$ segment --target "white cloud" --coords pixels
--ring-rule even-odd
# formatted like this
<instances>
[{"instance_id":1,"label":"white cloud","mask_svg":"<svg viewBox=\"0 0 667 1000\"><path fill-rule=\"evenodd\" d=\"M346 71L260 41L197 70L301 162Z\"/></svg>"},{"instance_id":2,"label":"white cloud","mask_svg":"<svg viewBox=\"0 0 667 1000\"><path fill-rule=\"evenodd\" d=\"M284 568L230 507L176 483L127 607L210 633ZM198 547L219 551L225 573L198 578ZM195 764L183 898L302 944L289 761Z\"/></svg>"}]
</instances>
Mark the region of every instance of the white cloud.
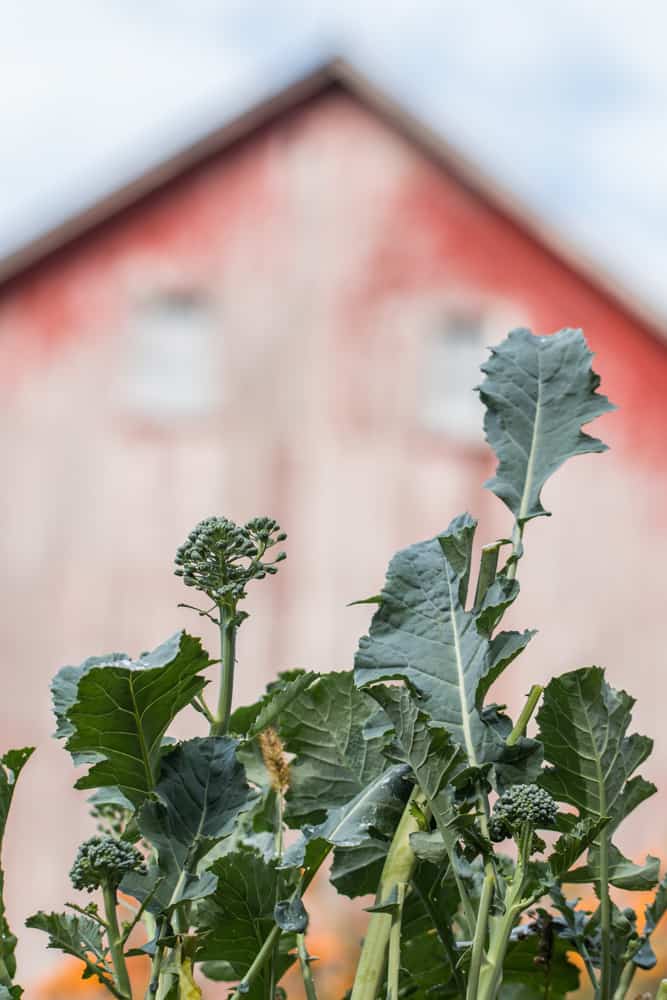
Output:
<instances>
[{"instance_id":1,"label":"white cloud","mask_svg":"<svg viewBox=\"0 0 667 1000\"><path fill-rule=\"evenodd\" d=\"M402 3L386 0L228 0L115 0L114 5L86 0L9 0L3 7L3 31L0 40L0 110L6 154L0 165L0 249L48 224L211 124L328 50L341 47L384 85L457 143L555 223L634 280L667 307L667 291L659 290L667 251L667 123L667 63L664 59L667 7L659 0L641 0L630 7L621 0L544 0L539 4L525 0L424 0Z\"/></svg>"}]
</instances>

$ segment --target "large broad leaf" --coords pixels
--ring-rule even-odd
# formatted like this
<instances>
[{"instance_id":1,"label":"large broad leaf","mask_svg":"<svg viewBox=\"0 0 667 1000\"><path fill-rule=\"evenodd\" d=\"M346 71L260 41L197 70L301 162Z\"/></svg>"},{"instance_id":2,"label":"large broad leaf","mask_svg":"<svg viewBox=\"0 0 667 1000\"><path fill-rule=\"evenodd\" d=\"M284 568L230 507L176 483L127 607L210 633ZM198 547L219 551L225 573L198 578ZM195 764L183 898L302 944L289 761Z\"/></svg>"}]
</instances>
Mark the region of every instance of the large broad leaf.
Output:
<instances>
[{"instance_id":1,"label":"large broad leaf","mask_svg":"<svg viewBox=\"0 0 667 1000\"><path fill-rule=\"evenodd\" d=\"M0 852L1 850L9 812L19 775L22 769L34 751L33 747L9 750L0 759ZM17 941L11 931L7 920L4 902L4 872L0 866L0 959L4 965L10 978L14 977L16 972L15 949Z\"/></svg>"},{"instance_id":2,"label":"large broad leaf","mask_svg":"<svg viewBox=\"0 0 667 1000\"><path fill-rule=\"evenodd\" d=\"M325 674L299 693L283 708L277 723L277 728L288 752L296 754L290 769L290 786L287 796L286 819L292 825L300 825L304 822L322 820L329 809L344 805L366 789L370 781L378 777L389 765L382 751L386 738L381 735L365 738L364 727L376 710L375 702L356 688L351 672Z\"/></svg>"},{"instance_id":3,"label":"large broad leaf","mask_svg":"<svg viewBox=\"0 0 667 1000\"><path fill-rule=\"evenodd\" d=\"M655 886L659 878L660 862L659 858L648 855L644 864L638 865L629 860L612 844L608 849L608 858L607 877L610 883L618 888L633 891L647 891ZM563 874L561 882L571 884L594 883L598 884L600 880L600 865L599 848L593 847L589 854L588 863Z\"/></svg>"},{"instance_id":4,"label":"large broad leaf","mask_svg":"<svg viewBox=\"0 0 667 1000\"><path fill-rule=\"evenodd\" d=\"M138 823L141 834L157 853L157 866L153 865L146 876L131 874L122 883L123 890L143 900L153 889L158 878L161 882L148 907L152 912L165 911L181 900L198 898L215 890L215 880L210 872L197 873L199 862L219 840L231 833L237 816L252 804L255 794L247 783L243 767L236 759L237 740L221 737L195 738L182 744L165 756L162 762L161 777L156 789L157 800L146 801L139 814ZM173 895L178 885L177 898Z\"/></svg>"},{"instance_id":5,"label":"large broad leaf","mask_svg":"<svg viewBox=\"0 0 667 1000\"><path fill-rule=\"evenodd\" d=\"M626 692L613 689L606 682L601 668L591 667L571 672L553 679L545 689L543 702L537 717L546 760L553 766L543 772L541 783L558 801L568 803L577 809L581 818L601 823L606 819L590 853L588 867L581 873L584 880L598 882L597 856L602 837L609 839L618 825L637 805L655 792L655 786L633 773L652 751L652 740L639 734L626 735L634 701ZM652 863L640 870L625 860L613 847L611 878L626 888L637 877L645 889L655 867Z\"/></svg>"},{"instance_id":6,"label":"large broad leaf","mask_svg":"<svg viewBox=\"0 0 667 1000\"><path fill-rule=\"evenodd\" d=\"M488 615L495 617L519 593L515 582L501 576L487 592L482 608L476 611L465 609L475 523L467 514L452 521L445 535L412 546L396 554L390 563L379 607L372 620L369 635L361 638L355 660L355 681L362 687L384 679L403 679L422 696L421 706L434 722L442 724L465 751L469 763L473 768L498 757L503 744L496 732L483 721L479 710L489 679L495 679L525 646L532 634L501 633L492 640L488 639Z\"/></svg>"},{"instance_id":7,"label":"large broad leaf","mask_svg":"<svg viewBox=\"0 0 667 1000\"><path fill-rule=\"evenodd\" d=\"M45 931L49 936L48 947L62 951L77 958L85 964L81 974L83 979L94 977L116 996L120 996L114 986L112 973L106 962L106 949L103 942L100 924L90 918L80 915L45 913L41 911L26 920L26 927Z\"/></svg>"},{"instance_id":8,"label":"large broad leaf","mask_svg":"<svg viewBox=\"0 0 667 1000\"><path fill-rule=\"evenodd\" d=\"M217 888L214 894L197 904L196 921L204 936L196 957L197 962L204 962L204 972L212 978L241 979L249 968L274 925L274 911L277 900L283 898L282 886L285 876L276 870L275 863L266 861L257 851L242 846L237 852L220 858L213 864L212 871L217 878ZM264 1000L268 993L268 965L255 979L249 991L243 995L251 1000ZM293 960L283 952L278 963L278 976L282 975Z\"/></svg>"},{"instance_id":9,"label":"large broad leaf","mask_svg":"<svg viewBox=\"0 0 667 1000\"><path fill-rule=\"evenodd\" d=\"M181 632L136 662L126 661L87 667L76 683L76 700L64 710L64 719L59 726L69 734L66 746L78 764L83 755L93 754L96 761L88 773L76 783L80 789L115 786L137 807L153 792L157 778L164 734L177 713L201 691L206 682L199 674L211 661L198 640ZM60 699L65 698L63 685L56 685Z\"/></svg>"},{"instance_id":10,"label":"large broad leaf","mask_svg":"<svg viewBox=\"0 0 667 1000\"><path fill-rule=\"evenodd\" d=\"M511 332L503 343L492 350L490 359L481 367L486 376L480 388L480 396L486 407L485 426L486 438L499 459L496 475L485 484L510 508L519 523L547 513L541 504L540 493L547 479L569 458L581 454L607 450L602 442L582 432L581 427L614 407L606 398L596 393L600 380L591 367L592 356L580 330L564 329L551 336L536 336L526 329L518 329Z\"/></svg>"}]
</instances>

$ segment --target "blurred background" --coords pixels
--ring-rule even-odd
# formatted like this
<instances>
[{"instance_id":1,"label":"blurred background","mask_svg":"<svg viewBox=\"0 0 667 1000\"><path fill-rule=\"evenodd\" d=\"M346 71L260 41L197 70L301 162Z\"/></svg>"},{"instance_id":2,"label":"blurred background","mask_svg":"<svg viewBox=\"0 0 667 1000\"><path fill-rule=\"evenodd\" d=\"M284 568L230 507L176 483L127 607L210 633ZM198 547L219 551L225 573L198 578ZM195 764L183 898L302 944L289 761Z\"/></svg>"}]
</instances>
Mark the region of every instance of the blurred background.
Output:
<instances>
[{"instance_id":1,"label":"blurred background","mask_svg":"<svg viewBox=\"0 0 667 1000\"><path fill-rule=\"evenodd\" d=\"M189 596L172 574L173 553L196 521L215 512L240 520L267 513L288 531L288 561L276 578L255 586L238 644L238 701L254 697L280 668L348 669L370 613L347 602L377 592L394 549L434 534L465 508L480 519L483 542L509 534L509 516L481 484L493 471L474 387L487 348L519 324L544 334L564 326L584 327L606 393L620 408L594 428L613 451L575 460L550 483L544 501L555 517L531 523L513 624L540 630L496 698L517 706L533 681L595 661L639 699L634 722L657 741L645 773L662 791L636 814L619 845L632 855L667 854L667 736L663 721L666 528L667 304L667 63L663 57L667 12L661 3L497 2L310 2L3 0L0 37L0 104L5 154L0 159L0 460L6 479L0 499L2 747L38 744L17 796L5 847L10 916L16 931L35 909L59 908L72 895L66 875L79 841L93 830L69 757L53 740L47 683L61 665L118 649L137 655L184 625L216 646L204 621L175 605ZM344 956L362 932L322 889L311 949L332 963L322 1000L337 1000L347 984ZM78 975L45 950L41 934L23 930L18 955L29 997L74 997Z\"/></svg>"}]
</instances>

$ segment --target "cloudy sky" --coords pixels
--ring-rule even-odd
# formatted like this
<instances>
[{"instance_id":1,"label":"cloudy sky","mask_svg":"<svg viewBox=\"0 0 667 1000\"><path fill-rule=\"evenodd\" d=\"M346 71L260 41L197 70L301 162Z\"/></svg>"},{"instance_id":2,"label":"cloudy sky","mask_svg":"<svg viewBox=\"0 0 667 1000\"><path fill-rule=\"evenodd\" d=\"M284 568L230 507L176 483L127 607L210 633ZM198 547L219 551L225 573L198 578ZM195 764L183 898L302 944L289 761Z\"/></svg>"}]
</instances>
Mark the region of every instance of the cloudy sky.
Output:
<instances>
[{"instance_id":1,"label":"cloudy sky","mask_svg":"<svg viewBox=\"0 0 667 1000\"><path fill-rule=\"evenodd\" d=\"M377 82L450 139L529 206L667 313L667 109L667 5L661 0L421 0L401 4L390 0L97 0L0 0L0 118L3 140L0 161L0 254L36 234L245 106L334 52L346 55Z\"/></svg>"}]
</instances>

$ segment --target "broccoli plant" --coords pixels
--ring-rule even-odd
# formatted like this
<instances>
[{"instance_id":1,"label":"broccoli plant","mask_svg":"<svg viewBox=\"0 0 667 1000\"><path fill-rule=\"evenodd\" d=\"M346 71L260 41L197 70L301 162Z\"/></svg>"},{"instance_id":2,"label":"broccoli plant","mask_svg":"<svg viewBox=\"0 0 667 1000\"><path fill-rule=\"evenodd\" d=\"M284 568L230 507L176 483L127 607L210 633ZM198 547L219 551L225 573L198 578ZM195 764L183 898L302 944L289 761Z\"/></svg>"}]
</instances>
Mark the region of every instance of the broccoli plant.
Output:
<instances>
[{"instance_id":1,"label":"broccoli plant","mask_svg":"<svg viewBox=\"0 0 667 1000\"><path fill-rule=\"evenodd\" d=\"M610 410L581 331L566 329L547 337L519 328L490 353L479 392L486 409L484 432L499 464L488 486L512 516L511 539L490 540L473 558L477 522L467 513L454 518L444 531L395 554L381 592L365 602L375 609L351 670L324 674L293 669L278 675L255 704L233 708L234 669L248 586L276 574L286 554L274 548L287 537L274 520L262 517L241 525L217 516L197 524L176 554L176 574L207 603L186 605L216 623L221 641L215 660L184 630L136 659L118 652L61 668L51 685L57 733L80 771L75 787L89 791L98 831L80 845L71 873L72 889L99 894L101 900L71 902L64 913L36 913L27 925L47 932L50 945L80 959L82 977L94 977L118 1000L134 1000L127 958L140 955L151 970L144 1000L198 1000L207 980L227 984L230 1000L274 1000L285 995L282 978L295 965L308 1000L317 1000L317 972L308 949L308 888L324 866L339 894L371 898L363 944L348 996L353 1000L453 998L460 1000L559 1000L575 992L585 977L596 1000L617 1000L637 994L636 973L657 965L651 938L667 907L667 879L659 880L659 860L630 861L616 844L617 829L656 789L636 771L651 753L651 739L629 732L633 698L611 687L597 665L575 670L533 687L514 718L490 697L494 683L530 643L533 631L501 628L502 618L520 595L519 574L529 522L547 513L540 497L548 478L570 457L606 449L581 428ZM20 997L12 937L0 897L0 1000ZM0 768L0 837L19 772L30 750L6 753ZM194 709L207 734L176 742L167 735L176 715ZM648 892L643 918L619 901L615 889ZM215 708L206 697L212 667L220 672ZM588 909L575 898L580 885L598 902Z\"/></svg>"}]
</instances>

